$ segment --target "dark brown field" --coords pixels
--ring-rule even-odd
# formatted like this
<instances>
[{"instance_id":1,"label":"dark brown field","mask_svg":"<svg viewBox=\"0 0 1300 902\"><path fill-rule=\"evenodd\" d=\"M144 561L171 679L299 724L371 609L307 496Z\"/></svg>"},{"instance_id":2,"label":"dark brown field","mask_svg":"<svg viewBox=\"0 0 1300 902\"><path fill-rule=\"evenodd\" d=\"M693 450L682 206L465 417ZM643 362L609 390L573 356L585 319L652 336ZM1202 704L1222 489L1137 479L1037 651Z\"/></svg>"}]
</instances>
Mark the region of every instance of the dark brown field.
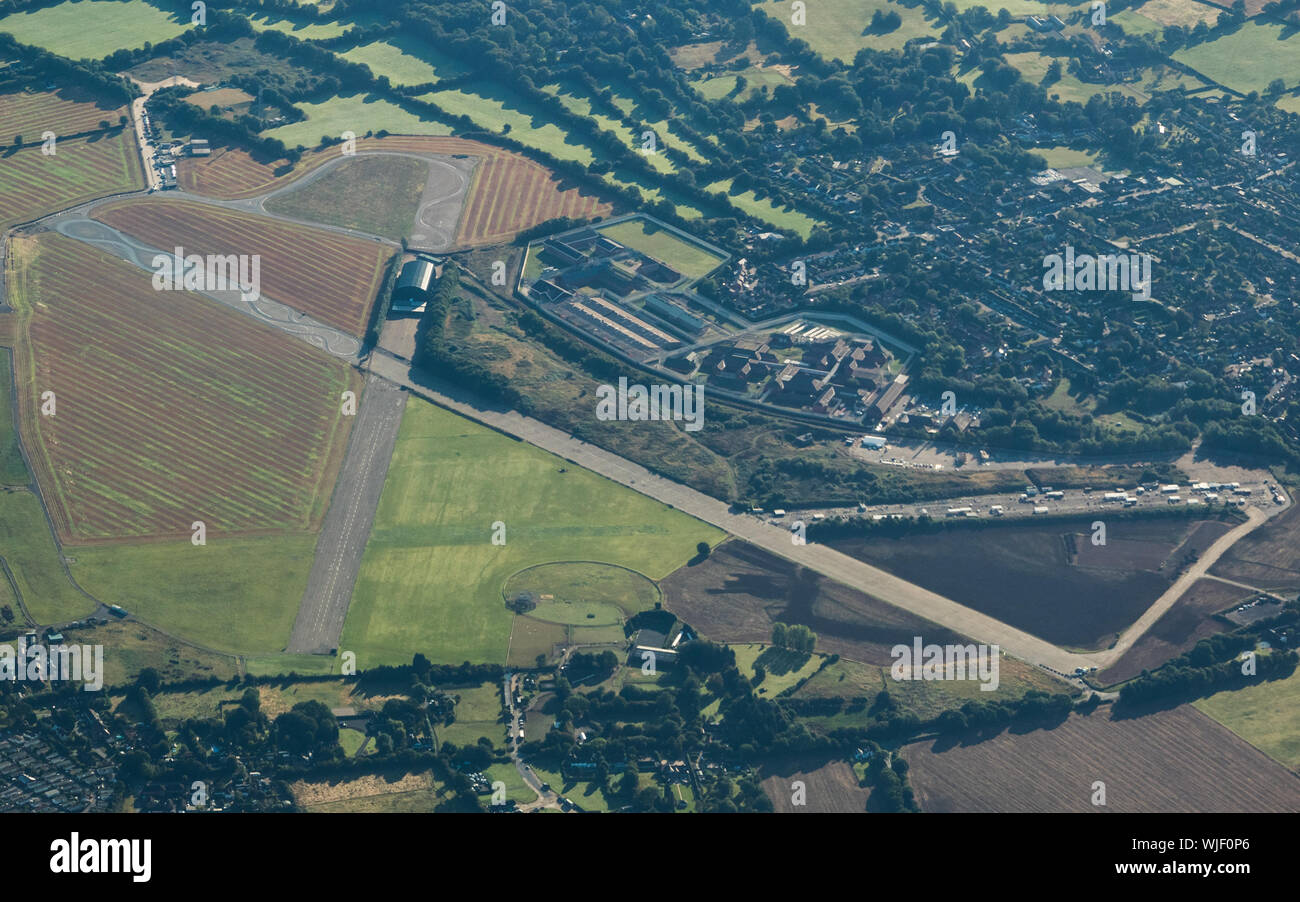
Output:
<instances>
[{"instance_id":1,"label":"dark brown field","mask_svg":"<svg viewBox=\"0 0 1300 902\"><path fill-rule=\"evenodd\" d=\"M859 786L858 778L849 764L842 760L828 761L804 756L770 760L761 767L759 774L762 786L778 813L861 813L866 811L870 789ZM803 781L805 805L794 806L792 784L796 781Z\"/></svg>"},{"instance_id":2,"label":"dark brown field","mask_svg":"<svg viewBox=\"0 0 1300 902\"><path fill-rule=\"evenodd\" d=\"M1114 521L1109 523L1106 546L1091 545L1091 525L1096 516L1038 524L1018 524L980 529L962 529L894 538L876 537L835 541L829 544L841 551L990 616L1068 648L1105 648L1167 589L1192 552L1200 553L1229 527L1224 522L1175 519Z\"/></svg>"},{"instance_id":3,"label":"dark brown field","mask_svg":"<svg viewBox=\"0 0 1300 902\"><path fill-rule=\"evenodd\" d=\"M1105 707L1088 716L1074 715L1054 729L1015 733L1006 731L986 740L963 745L950 739L928 740L907 745L903 751L910 765L909 778L923 812L1300 812L1300 778L1189 705L1133 719L1113 720ZM1105 783L1106 806L1092 805L1093 782Z\"/></svg>"},{"instance_id":4,"label":"dark brown field","mask_svg":"<svg viewBox=\"0 0 1300 902\"><path fill-rule=\"evenodd\" d=\"M1212 617L1214 613L1254 595L1250 591L1209 579L1201 579L1196 582L1122 657L1107 669L1096 674L1096 680L1103 685L1110 686L1130 679L1140 674L1143 669L1154 669L1170 659L1189 650L1201 639L1232 628Z\"/></svg>"},{"instance_id":5,"label":"dark brown field","mask_svg":"<svg viewBox=\"0 0 1300 902\"><path fill-rule=\"evenodd\" d=\"M1244 583L1277 593L1294 593L1300 590L1300 504L1259 527L1228 550L1211 569L1212 574Z\"/></svg>"},{"instance_id":6,"label":"dark brown field","mask_svg":"<svg viewBox=\"0 0 1300 902\"><path fill-rule=\"evenodd\" d=\"M825 579L747 543L733 540L717 548L705 562L679 569L660 583L665 607L710 639L723 642L769 642L773 621L807 624L818 636L817 651L877 665L891 664L889 649L898 643L909 644L917 634L941 645L962 640L956 634L864 594Z\"/></svg>"}]
</instances>

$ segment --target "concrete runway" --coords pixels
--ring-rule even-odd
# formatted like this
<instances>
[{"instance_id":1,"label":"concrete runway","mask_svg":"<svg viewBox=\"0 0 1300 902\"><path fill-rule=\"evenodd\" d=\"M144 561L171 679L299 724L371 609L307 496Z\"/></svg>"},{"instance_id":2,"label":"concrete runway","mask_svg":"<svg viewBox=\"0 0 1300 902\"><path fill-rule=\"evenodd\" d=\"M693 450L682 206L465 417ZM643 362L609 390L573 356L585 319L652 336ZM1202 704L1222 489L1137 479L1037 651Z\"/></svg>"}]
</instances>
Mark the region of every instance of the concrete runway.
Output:
<instances>
[{"instance_id":1,"label":"concrete runway","mask_svg":"<svg viewBox=\"0 0 1300 902\"><path fill-rule=\"evenodd\" d=\"M346 453L322 527L306 588L287 648L288 653L328 654L338 646L361 561L381 495L407 396L396 384L370 376L360 402Z\"/></svg>"}]
</instances>

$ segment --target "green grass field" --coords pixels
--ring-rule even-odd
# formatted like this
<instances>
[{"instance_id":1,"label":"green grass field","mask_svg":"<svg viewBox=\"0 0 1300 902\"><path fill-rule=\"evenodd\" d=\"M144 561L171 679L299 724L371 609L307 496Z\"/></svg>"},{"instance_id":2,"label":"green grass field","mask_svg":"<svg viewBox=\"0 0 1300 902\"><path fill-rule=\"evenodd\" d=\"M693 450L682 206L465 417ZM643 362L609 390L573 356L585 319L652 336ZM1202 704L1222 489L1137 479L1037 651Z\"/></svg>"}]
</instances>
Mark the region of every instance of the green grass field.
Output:
<instances>
[{"instance_id":1,"label":"green grass field","mask_svg":"<svg viewBox=\"0 0 1300 902\"><path fill-rule=\"evenodd\" d=\"M1172 58L1221 84L1241 92L1263 91L1271 81L1280 77L1289 89L1300 83L1300 39L1293 31L1279 24L1248 21L1239 29L1214 40L1178 51Z\"/></svg>"},{"instance_id":2,"label":"green grass field","mask_svg":"<svg viewBox=\"0 0 1300 902\"><path fill-rule=\"evenodd\" d=\"M339 95L319 103L304 103L297 104L309 118L269 130L263 134L280 139L288 146L316 147L322 136L338 137L345 131L351 131L359 137L370 131L385 130L391 134L412 135L451 135L451 127L439 121L423 118L377 96L356 93L349 95Z\"/></svg>"},{"instance_id":3,"label":"green grass field","mask_svg":"<svg viewBox=\"0 0 1300 902\"><path fill-rule=\"evenodd\" d=\"M692 279L699 279L718 267L725 259L681 238L674 232L641 218L636 218L598 229L602 234L635 250L648 255Z\"/></svg>"},{"instance_id":4,"label":"green grass field","mask_svg":"<svg viewBox=\"0 0 1300 902\"><path fill-rule=\"evenodd\" d=\"M106 624L90 629L64 630L65 639L70 644L99 644L104 646L104 686L123 686L133 681L144 668L154 668L165 682L213 676L225 680L239 675L235 657L202 651L136 622L111 620Z\"/></svg>"},{"instance_id":5,"label":"green grass field","mask_svg":"<svg viewBox=\"0 0 1300 902\"><path fill-rule=\"evenodd\" d=\"M72 59L100 59L119 49L138 49L148 43L157 43L176 37L188 28L191 14L189 4L177 4L177 13L169 14L157 6L138 0L75 0L36 10L12 13L0 21L0 32L9 33L17 40Z\"/></svg>"},{"instance_id":6,"label":"green grass field","mask_svg":"<svg viewBox=\"0 0 1300 902\"><path fill-rule=\"evenodd\" d=\"M823 656L796 653L759 644L729 645L735 653L737 666L750 680L754 679L756 663L764 668L765 676L755 691L769 698L775 697L801 680L816 673L823 660Z\"/></svg>"},{"instance_id":7,"label":"green grass field","mask_svg":"<svg viewBox=\"0 0 1300 902\"><path fill-rule=\"evenodd\" d=\"M0 553L10 569L27 608L38 622L48 624L65 622L81 618L95 610L95 604L75 588L64 573L53 537L37 497L29 491L0 491Z\"/></svg>"},{"instance_id":8,"label":"green grass field","mask_svg":"<svg viewBox=\"0 0 1300 902\"><path fill-rule=\"evenodd\" d=\"M1226 691L1195 701L1193 705L1251 744L1293 771L1300 771L1300 669L1285 680L1271 681L1233 691Z\"/></svg>"},{"instance_id":9,"label":"green grass field","mask_svg":"<svg viewBox=\"0 0 1300 902\"><path fill-rule=\"evenodd\" d=\"M542 621L585 627L619 625L627 617L653 608L663 598L655 583L643 575L620 567L590 562L560 562L531 567L512 575L506 582L502 593L508 601L523 593L532 593L536 607L528 612L529 616Z\"/></svg>"},{"instance_id":10,"label":"green grass field","mask_svg":"<svg viewBox=\"0 0 1300 902\"><path fill-rule=\"evenodd\" d=\"M27 485L30 481L30 476L22 457L16 417L12 402L12 379L9 351L0 348L0 485L16 486Z\"/></svg>"},{"instance_id":11,"label":"green grass field","mask_svg":"<svg viewBox=\"0 0 1300 902\"><path fill-rule=\"evenodd\" d=\"M298 534L283 536L211 540L204 547L193 546L187 541L69 547L64 552L76 560L70 567L79 584L106 604L118 604L153 625L208 648L229 653L274 653L284 649L302 597L317 536Z\"/></svg>"},{"instance_id":12,"label":"green grass field","mask_svg":"<svg viewBox=\"0 0 1300 902\"><path fill-rule=\"evenodd\" d=\"M732 179L725 179L706 186L708 191L724 193L731 204L749 214L774 226L792 231L804 238L808 238L818 221L789 206L778 206L769 198L758 199L753 190L735 192L732 188Z\"/></svg>"},{"instance_id":13,"label":"green grass field","mask_svg":"<svg viewBox=\"0 0 1300 902\"><path fill-rule=\"evenodd\" d=\"M1044 148L1040 147L1031 148L1030 152L1037 154L1045 159L1049 168L1077 167L1092 166L1096 164L1097 154L1093 151L1083 151L1061 146Z\"/></svg>"},{"instance_id":14,"label":"green grass field","mask_svg":"<svg viewBox=\"0 0 1300 902\"><path fill-rule=\"evenodd\" d=\"M429 165L425 161L409 157L391 156L358 156L336 164L321 176L268 201L265 208L272 212L308 221L354 229L400 241L410 234L429 173Z\"/></svg>"},{"instance_id":15,"label":"green grass field","mask_svg":"<svg viewBox=\"0 0 1300 902\"><path fill-rule=\"evenodd\" d=\"M802 26L791 24L792 3L786 0L759 4L760 9L786 26L793 37L804 40L821 56L851 62L860 49L885 50L900 49L912 38L939 37L940 31L924 16L922 6L905 6L884 0L817 0L806 5L806 24ZM875 10L898 12L902 20L901 26L893 31L881 33L865 33Z\"/></svg>"},{"instance_id":16,"label":"green grass field","mask_svg":"<svg viewBox=\"0 0 1300 902\"><path fill-rule=\"evenodd\" d=\"M484 93L474 93L459 89L451 89L422 95L420 99L432 103L452 115L469 117L480 127L488 131L500 133L508 126L510 137L547 152L560 159L573 160L587 166L598 157L592 148L569 135L567 131L549 120L545 115L508 91L491 85L484 85Z\"/></svg>"},{"instance_id":17,"label":"green grass field","mask_svg":"<svg viewBox=\"0 0 1300 902\"><path fill-rule=\"evenodd\" d=\"M296 19L278 14L268 13L262 13L248 16L249 21L257 31L272 30L288 34L301 40L329 39L343 34L355 24L351 22L318 22Z\"/></svg>"},{"instance_id":18,"label":"green grass field","mask_svg":"<svg viewBox=\"0 0 1300 902\"><path fill-rule=\"evenodd\" d=\"M717 543L721 532L551 455L413 398L405 413L381 501L369 539L340 648L357 651L360 666L405 663L418 650L437 663L505 662L513 616L500 593L508 576L531 565L579 557L626 566L658 580L694 556L696 542ZM491 544L493 522L506 523L506 545Z\"/></svg>"},{"instance_id":19,"label":"green grass field","mask_svg":"<svg viewBox=\"0 0 1300 902\"><path fill-rule=\"evenodd\" d=\"M376 76L387 76L393 85L408 86L430 83L465 74L465 68L451 59L422 46L417 42L398 38L391 41L381 41L359 46L341 54L348 61L368 65Z\"/></svg>"}]
</instances>

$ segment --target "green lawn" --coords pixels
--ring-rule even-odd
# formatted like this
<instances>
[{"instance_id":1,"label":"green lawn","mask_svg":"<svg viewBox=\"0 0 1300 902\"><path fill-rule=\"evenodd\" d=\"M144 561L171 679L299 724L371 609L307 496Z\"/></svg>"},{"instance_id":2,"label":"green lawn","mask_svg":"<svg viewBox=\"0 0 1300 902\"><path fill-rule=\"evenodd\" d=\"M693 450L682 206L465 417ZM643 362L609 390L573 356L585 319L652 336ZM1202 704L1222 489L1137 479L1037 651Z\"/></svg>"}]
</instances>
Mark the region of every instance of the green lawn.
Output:
<instances>
[{"instance_id":1,"label":"green lawn","mask_svg":"<svg viewBox=\"0 0 1300 902\"><path fill-rule=\"evenodd\" d=\"M1194 706L1293 771L1300 771L1300 669L1285 680L1264 682L1238 690L1221 692L1193 702Z\"/></svg>"},{"instance_id":2,"label":"green lawn","mask_svg":"<svg viewBox=\"0 0 1300 902\"><path fill-rule=\"evenodd\" d=\"M1263 91L1272 80L1282 78L1289 89L1300 83L1300 38L1290 29L1278 24L1249 21L1237 30L1211 41L1178 51L1173 58L1215 81L1240 92ZM1284 34L1291 35L1282 40Z\"/></svg>"},{"instance_id":3,"label":"green lawn","mask_svg":"<svg viewBox=\"0 0 1300 902\"><path fill-rule=\"evenodd\" d=\"M484 93L475 93L459 89L450 89L423 95L419 99L432 103L452 115L469 117L478 126L486 131L501 133L508 127L510 136L526 144L547 152L560 159L573 160L588 166L598 156L591 147L571 137L567 131L546 118L545 114L511 93L494 85L483 85Z\"/></svg>"},{"instance_id":4,"label":"green lawn","mask_svg":"<svg viewBox=\"0 0 1300 902\"><path fill-rule=\"evenodd\" d=\"M322 136L340 137L347 130L361 137L368 131L385 130L391 134L414 135L451 135L451 127L441 122L421 117L375 95L355 93L350 95L338 95L320 103L301 103L297 104L309 118L303 121L292 123L269 130L263 134L280 139L288 146L316 147Z\"/></svg>"},{"instance_id":5,"label":"green lawn","mask_svg":"<svg viewBox=\"0 0 1300 902\"><path fill-rule=\"evenodd\" d=\"M822 56L851 62L858 51L864 48L879 50L901 49L909 39L926 37L938 38L941 32L926 18L920 5L906 6L884 0L816 0L806 4L806 24L802 26L791 24L792 3L786 0L773 3L761 3L757 7L786 26L792 36L805 41ZM902 20L901 26L893 31L881 33L867 32L874 10L898 12Z\"/></svg>"},{"instance_id":6,"label":"green lawn","mask_svg":"<svg viewBox=\"0 0 1300 902\"><path fill-rule=\"evenodd\" d=\"M260 13L248 16L250 22L257 31L272 30L288 34L301 40L327 39L340 36L353 26L354 22L317 22L297 19L273 13Z\"/></svg>"},{"instance_id":7,"label":"green lawn","mask_svg":"<svg viewBox=\"0 0 1300 902\"><path fill-rule=\"evenodd\" d=\"M658 580L691 558L699 541L715 544L723 537L719 531L547 453L413 398L407 407L364 558L340 647L356 651L363 666L406 663L417 650L438 663L504 662L513 616L500 593L508 576L531 565L576 558L619 564ZM492 545L492 523L505 522L507 545Z\"/></svg>"},{"instance_id":8,"label":"green lawn","mask_svg":"<svg viewBox=\"0 0 1300 902\"><path fill-rule=\"evenodd\" d=\"M464 67L453 60L423 46L418 42L398 38L391 41L380 41L356 47L341 54L348 61L368 65L376 76L387 76L393 85L410 86L436 82L444 78L456 77L465 73Z\"/></svg>"},{"instance_id":9,"label":"green lawn","mask_svg":"<svg viewBox=\"0 0 1300 902\"><path fill-rule=\"evenodd\" d=\"M22 458L15 414L12 402L12 379L10 367L10 354L0 348L0 485L27 485L30 481L30 476Z\"/></svg>"},{"instance_id":10,"label":"green lawn","mask_svg":"<svg viewBox=\"0 0 1300 902\"><path fill-rule=\"evenodd\" d=\"M210 540L206 546L193 546L189 541L85 546L64 549L75 561L71 570L84 588L105 603L120 605L147 622L205 647L232 653L273 653L284 649L302 597L316 541L316 535L298 535Z\"/></svg>"},{"instance_id":11,"label":"green lawn","mask_svg":"<svg viewBox=\"0 0 1300 902\"><path fill-rule=\"evenodd\" d=\"M335 164L324 174L267 202L266 209L272 212L314 222L354 229L396 240L410 235L429 172L428 162L410 157L362 155Z\"/></svg>"},{"instance_id":12,"label":"green lawn","mask_svg":"<svg viewBox=\"0 0 1300 902\"><path fill-rule=\"evenodd\" d=\"M701 278L718 267L725 259L680 237L673 231L641 218L635 218L598 229L602 234L631 248L652 257L693 280Z\"/></svg>"},{"instance_id":13,"label":"green lawn","mask_svg":"<svg viewBox=\"0 0 1300 902\"><path fill-rule=\"evenodd\" d=\"M37 497L28 491L0 492L0 552L12 573L28 610L38 622L48 624L65 622L81 618L94 610L95 604L73 586L62 569L53 537Z\"/></svg>"},{"instance_id":14,"label":"green lawn","mask_svg":"<svg viewBox=\"0 0 1300 902\"><path fill-rule=\"evenodd\" d=\"M751 189L741 192L732 191L732 179L725 179L706 186L706 190L713 192L722 192L734 206L755 217L779 228L791 230L806 239L811 235L812 230L819 222L789 206L777 206L770 197L759 199Z\"/></svg>"},{"instance_id":15,"label":"green lawn","mask_svg":"<svg viewBox=\"0 0 1300 902\"><path fill-rule=\"evenodd\" d=\"M1096 165L1097 153L1093 151L1082 151L1062 146L1029 148L1031 152L1044 158L1049 168L1080 167Z\"/></svg>"},{"instance_id":16,"label":"green lawn","mask_svg":"<svg viewBox=\"0 0 1300 902\"><path fill-rule=\"evenodd\" d=\"M765 671L765 677L755 690L771 699L816 672L822 663L822 656L796 653L759 644L729 645L735 653L737 666L751 681L755 674L755 664L761 665Z\"/></svg>"},{"instance_id":17,"label":"green lawn","mask_svg":"<svg viewBox=\"0 0 1300 902\"><path fill-rule=\"evenodd\" d=\"M191 14L189 4L176 4L177 12L170 14L142 0L74 0L36 10L12 13L0 21L0 32L6 32L22 43L34 45L56 54L74 59L100 59L119 49L135 50L147 43L157 43L176 37L188 28Z\"/></svg>"}]
</instances>

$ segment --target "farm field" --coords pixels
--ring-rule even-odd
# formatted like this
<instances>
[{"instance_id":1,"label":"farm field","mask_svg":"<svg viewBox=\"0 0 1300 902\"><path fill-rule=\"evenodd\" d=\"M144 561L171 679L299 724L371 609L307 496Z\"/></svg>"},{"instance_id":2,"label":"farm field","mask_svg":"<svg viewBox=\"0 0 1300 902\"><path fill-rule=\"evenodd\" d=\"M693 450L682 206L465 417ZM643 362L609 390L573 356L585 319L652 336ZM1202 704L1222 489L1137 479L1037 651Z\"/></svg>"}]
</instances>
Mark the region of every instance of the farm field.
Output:
<instances>
[{"instance_id":1,"label":"farm field","mask_svg":"<svg viewBox=\"0 0 1300 902\"><path fill-rule=\"evenodd\" d=\"M105 604L119 604L144 621L205 648L228 654L263 654L279 652L285 647L304 591L316 541L314 534L243 537L221 537L209 533L206 546L196 547L188 540L88 546L65 545L65 553L76 560L69 566L81 586Z\"/></svg>"},{"instance_id":2,"label":"farm field","mask_svg":"<svg viewBox=\"0 0 1300 902\"><path fill-rule=\"evenodd\" d=\"M465 74L466 70L464 66L416 41L397 38L390 41L379 41L359 46L339 55L352 62L368 65L376 75L386 75L394 85L411 86L436 82L446 78L453 78Z\"/></svg>"},{"instance_id":3,"label":"farm field","mask_svg":"<svg viewBox=\"0 0 1300 902\"><path fill-rule=\"evenodd\" d=\"M879 665L891 664L890 649L898 643L910 643L918 633L939 644L957 642L961 637L892 606L807 571L754 546L733 540L715 549L705 562L680 569L659 583L665 599L663 606L710 640L731 644L769 642L773 622L808 625L817 635L816 652Z\"/></svg>"},{"instance_id":4,"label":"farm field","mask_svg":"<svg viewBox=\"0 0 1300 902\"><path fill-rule=\"evenodd\" d=\"M1295 506L1271 520L1244 537L1225 553L1210 570L1211 574L1277 593L1289 594L1300 591L1300 506Z\"/></svg>"},{"instance_id":5,"label":"farm field","mask_svg":"<svg viewBox=\"0 0 1300 902\"><path fill-rule=\"evenodd\" d=\"M1229 527L1217 520L1207 529L1198 528L1202 522L1181 519L1131 520L1110 524L1106 547L1091 545L1090 517L1039 524L1000 526L970 531L958 528L940 533L834 541L830 544L838 550L1063 647L1092 649L1107 646L1166 590L1191 549L1203 550Z\"/></svg>"},{"instance_id":6,"label":"farm field","mask_svg":"<svg viewBox=\"0 0 1300 902\"><path fill-rule=\"evenodd\" d=\"M114 202L95 208L92 217L166 252L179 245L185 254L259 255L262 294L353 335L362 335L383 275L384 265L393 250L365 240L231 210L190 202L154 198Z\"/></svg>"},{"instance_id":7,"label":"farm field","mask_svg":"<svg viewBox=\"0 0 1300 902\"><path fill-rule=\"evenodd\" d=\"M124 105L105 100L83 89L67 87L52 91L12 90L0 92L0 122L4 123L4 139L7 144L17 135L22 135L25 143L40 143L43 132L50 131L61 137L101 130L100 122L107 121L111 127L118 127L119 117L127 113Z\"/></svg>"},{"instance_id":8,"label":"farm field","mask_svg":"<svg viewBox=\"0 0 1300 902\"><path fill-rule=\"evenodd\" d=\"M1107 687L1135 678L1145 669L1154 669L1168 660L1189 650L1201 639L1232 629L1229 625L1213 619L1214 613L1253 596L1251 591L1209 579L1200 579L1123 655L1107 669L1094 674L1096 681Z\"/></svg>"},{"instance_id":9,"label":"farm field","mask_svg":"<svg viewBox=\"0 0 1300 902\"><path fill-rule=\"evenodd\" d=\"M793 36L804 40L817 52L825 57L851 62L860 49L884 50L901 49L909 39L927 37L939 38L940 30L927 20L921 6L906 6L885 0L825 0L807 7L807 24L803 27L791 24L792 3L783 1L758 4L758 8L787 27ZM896 11L902 19L902 26L890 32L868 32L872 14L876 10L883 12Z\"/></svg>"},{"instance_id":10,"label":"farm field","mask_svg":"<svg viewBox=\"0 0 1300 902\"><path fill-rule=\"evenodd\" d=\"M308 116L305 120L276 127L262 133L266 136L280 139L289 148L297 146L312 148L319 146L322 135L337 139L347 130L359 137L369 132L385 131L401 135L451 135L452 127L442 122L411 112L392 102L373 94L354 93L349 95L338 95L317 103L301 102L296 105Z\"/></svg>"},{"instance_id":11,"label":"farm field","mask_svg":"<svg viewBox=\"0 0 1300 902\"><path fill-rule=\"evenodd\" d=\"M889 668L859 663L843 658L819 671L792 695L796 699L807 699L836 697L865 700L863 707L855 711L849 705L839 714L806 718L810 726L827 732L841 727L861 726L880 691L887 691L899 710L924 720L935 717L947 710L956 710L969 701L988 702L1019 699L1031 689L1052 693L1074 693L1072 687L1037 667L1004 655L999 661L999 682L997 690L983 691L978 680L924 681L895 681L890 675Z\"/></svg>"},{"instance_id":12,"label":"farm field","mask_svg":"<svg viewBox=\"0 0 1300 902\"><path fill-rule=\"evenodd\" d=\"M711 272L724 262L724 258L680 237L673 231L643 218L636 218L601 227L596 231L628 247L652 257L693 280L701 278Z\"/></svg>"},{"instance_id":13,"label":"farm field","mask_svg":"<svg viewBox=\"0 0 1300 902\"><path fill-rule=\"evenodd\" d=\"M1281 764L1300 773L1300 670L1283 680L1263 682L1234 691L1226 691L1192 702L1193 706Z\"/></svg>"},{"instance_id":14,"label":"farm field","mask_svg":"<svg viewBox=\"0 0 1300 902\"><path fill-rule=\"evenodd\" d=\"M357 230L395 240L407 237L410 233L429 173L429 163L418 159L396 156L358 156L339 163L311 183L269 200L265 206L268 211L294 218Z\"/></svg>"},{"instance_id":15,"label":"farm field","mask_svg":"<svg viewBox=\"0 0 1300 902\"><path fill-rule=\"evenodd\" d=\"M827 760L814 756L772 759L762 765L758 774L763 789L772 802L776 813L866 813L871 789L860 786L858 777L848 762L841 760ZM804 783L806 804L794 806L792 784L795 780Z\"/></svg>"},{"instance_id":16,"label":"farm field","mask_svg":"<svg viewBox=\"0 0 1300 902\"><path fill-rule=\"evenodd\" d=\"M1133 719L1113 719L1104 707L1087 716L1074 714L1056 728L1001 732L989 738L923 740L904 747L910 781L921 809L926 812L1083 812L1096 810L1091 801L1093 780L1103 780L1107 787L1106 810L1121 812L1183 812L1296 811L1300 806L1300 783L1294 775L1191 706L1185 706Z\"/></svg>"},{"instance_id":17,"label":"farm field","mask_svg":"<svg viewBox=\"0 0 1300 902\"><path fill-rule=\"evenodd\" d=\"M541 451L506 438L448 412L413 399L406 410L388 476L363 561L340 647L355 649L361 659L381 663L404 663L416 649L436 663L505 662L513 616L500 593L508 576L530 565L569 559L576 545L587 559L604 560L660 579L693 555L698 541L716 543L722 535L716 530ZM499 520L506 524L506 545L492 545L492 523Z\"/></svg>"},{"instance_id":18,"label":"farm field","mask_svg":"<svg viewBox=\"0 0 1300 902\"><path fill-rule=\"evenodd\" d=\"M144 178L133 136L130 131L114 130L86 138L58 141L54 156L43 155L38 135L34 135L37 145L5 150L0 156L0 231L20 222L26 222L91 199L144 188Z\"/></svg>"},{"instance_id":19,"label":"farm field","mask_svg":"<svg viewBox=\"0 0 1300 902\"><path fill-rule=\"evenodd\" d=\"M17 356L24 437L61 538L80 541L135 537L189 537L193 520L204 521L210 541L239 532L311 529L319 519L348 432L337 401L344 389L359 389L359 378L338 361L214 302L192 294L154 291L149 273L71 239L48 234L22 243L22 292L10 296L27 330ZM55 417L38 415L39 394L51 390L59 401ZM87 277L96 280L97 291L81 291Z\"/></svg>"},{"instance_id":20,"label":"farm field","mask_svg":"<svg viewBox=\"0 0 1300 902\"><path fill-rule=\"evenodd\" d=\"M1214 25L1219 13L1210 6L1193 0L1150 0L1136 7L1133 11L1164 26L1178 25L1190 30L1203 20L1208 25ZM1246 3L1248 9L1252 3Z\"/></svg>"},{"instance_id":21,"label":"farm field","mask_svg":"<svg viewBox=\"0 0 1300 902\"><path fill-rule=\"evenodd\" d=\"M100 59L120 49L138 49L148 43L159 43L177 36L190 26L190 8L170 14L145 0L77 0L34 10L12 12L0 22L0 32L10 33L16 40L74 59Z\"/></svg>"},{"instance_id":22,"label":"farm field","mask_svg":"<svg viewBox=\"0 0 1300 902\"><path fill-rule=\"evenodd\" d=\"M1237 30L1223 35L1214 40L1183 49L1173 54L1173 59L1188 66L1218 83L1240 92L1262 91L1275 79L1281 78L1288 88L1294 88L1300 81L1300 37L1280 24L1248 21Z\"/></svg>"},{"instance_id":23,"label":"farm field","mask_svg":"<svg viewBox=\"0 0 1300 902\"><path fill-rule=\"evenodd\" d=\"M410 773L393 767L388 773L363 775L350 780L311 781L299 780L289 786L296 803L307 811L323 813L362 812L430 812L443 806L455 804L446 787L439 783L430 771Z\"/></svg>"},{"instance_id":24,"label":"farm field","mask_svg":"<svg viewBox=\"0 0 1300 902\"><path fill-rule=\"evenodd\" d=\"M584 189L566 184L541 165L518 155L498 153L479 160L460 220L457 243L462 246L479 246L507 241L520 231L554 218L588 219L610 215L612 206Z\"/></svg>"},{"instance_id":25,"label":"farm field","mask_svg":"<svg viewBox=\"0 0 1300 902\"><path fill-rule=\"evenodd\" d=\"M487 737L498 749L504 746L505 723L501 720L502 709L500 684L486 683L478 686L446 690L460 698L455 708L455 721L450 725L433 724L440 743L452 743L460 747L474 746L480 737Z\"/></svg>"},{"instance_id":26,"label":"farm field","mask_svg":"<svg viewBox=\"0 0 1300 902\"><path fill-rule=\"evenodd\" d=\"M78 619L92 612L97 605L72 584L63 570L58 550L37 497L28 490L0 491L0 554L11 572L26 606L33 618L42 623L60 623ZM0 575L0 584L8 591L7 582Z\"/></svg>"}]
</instances>

